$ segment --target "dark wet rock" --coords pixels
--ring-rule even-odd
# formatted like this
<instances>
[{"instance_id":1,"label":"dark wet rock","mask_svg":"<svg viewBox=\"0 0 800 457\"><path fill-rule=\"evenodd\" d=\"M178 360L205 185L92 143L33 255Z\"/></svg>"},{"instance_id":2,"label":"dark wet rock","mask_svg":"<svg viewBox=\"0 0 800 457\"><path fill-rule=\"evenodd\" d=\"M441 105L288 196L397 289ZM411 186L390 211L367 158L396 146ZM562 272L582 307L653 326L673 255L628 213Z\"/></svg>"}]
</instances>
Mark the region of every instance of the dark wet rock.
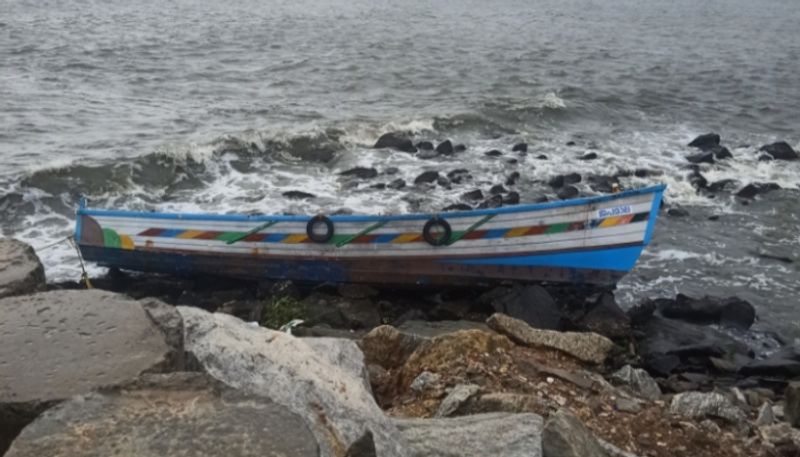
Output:
<instances>
[{"instance_id":1,"label":"dark wet rock","mask_svg":"<svg viewBox=\"0 0 800 457\"><path fill-rule=\"evenodd\" d=\"M485 156L496 157L503 155L504 154L500 151L495 149L485 152Z\"/></svg>"},{"instance_id":2,"label":"dark wet rock","mask_svg":"<svg viewBox=\"0 0 800 457\"><path fill-rule=\"evenodd\" d=\"M739 370L740 373L747 376L753 375L768 376L775 376L789 378L800 376L800 343L796 342L778 350L765 359L759 360L754 360L742 365Z\"/></svg>"},{"instance_id":3,"label":"dark wet rock","mask_svg":"<svg viewBox=\"0 0 800 457\"><path fill-rule=\"evenodd\" d=\"M101 386L111 386L130 381L144 372L168 369L170 349L160 328L156 325L140 303L125 296L97 290L81 291L58 290L23 296L9 297L0 300L0 375L0 430L14 434L50 405L76 395L86 393Z\"/></svg>"},{"instance_id":4,"label":"dark wet rock","mask_svg":"<svg viewBox=\"0 0 800 457\"><path fill-rule=\"evenodd\" d=\"M674 300L661 300L659 304L659 310L664 317L683 320L702 324L715 323L725 326L731 326L744 329L748 329L753 323L755 319L755 308L748 302L736 297L722 298L706 296L698 299L692 298L679 293Z\"/></svg>"},{"instance_id":5,"label":"dark wet rock","mask_svg":"<svg viewBox=\"0 0 800 457\"><path fill-rule=\"evenodd\" d=\"M728 159L734 157L730 151L727 147L718 146L711 148L712 153L713 152L715 159L720 160Z\"/></svg>"},{"instance_id":6,"label":"dark wet rock","mask_svg":"<svg viewBox=\"0 0 800 457\"><path fill-rule=\"evenodd\" d=\"M548 180L548 185L553 188L556 189L563 187L565 183L564 180L564 176L562 175L558 175Z\"/></svg>"},{"instance_id":7,"label":"dark wet rock","mask_svg":"<svg viewBox=\"0 0 800 457\"><path fill-rule=\"evenodd\" d=\"M708 185L708 181L701 173L698 168L693 168L691 172L688 177L688 180L692 186L698 189L705 189Z\"/></svg>"},{"instance_id":8,"label":"dark wet rock","mask_svg":"<svg viewBox=\"0 0 800 457\"><path fill-rule=\"evenodd\" d=\"M506 160L506 163L514 165L519 163L518 159L514 158L510 158Z\"/></svg>"},{"instance_id":9,"label":"dark wet rock","mask_svg":"<svg viewBox=\"0 0 800 457\"><path fill-rule=\"evenodd\" d=\"M496 208L501 207L503 203L503 199L502 195L494 195L489 197L478 205L478 208L482 209L489 208Z\"/></svg>"},{"instance_id":10,"label":"dark wet rock","mask_svg":"<svg viewBox=\"0 0 800 457\"><path fill-rule=\"evenodd\" d=\"M564 175L564 183L567 184L574 184L578 183L582 181L582 176L578 173L575 172Z\"/></svg>"},{"instance_id":11,"label":"dark wet rock","mask_svg":"<svg viewBox=\"0 0 800 457\"><path fill-rule=\"evenodd\" d=\"M353 341L336 338L297 338L282 332L251 326L236 318L221 314L211 314L195 308L177 307L184 321L186 352L196 360L201 369L220 381L248 395L269 398L302 417L315 437L322 455L340 455L362 437L367 430L372 431L379 456L401 456L408 455L395 427L377 405L372 395L362 352Z\"/></svg>"},{"instance_id":12,"label":"dark wet rock","mask_svg":"<svg viewBox=\"0 0 800 457\"><path fill-rule=\"evenodd\" d=\"M465 193L461 195L461 198L467 200L471 200L475 201L480 200L484 198L483 192L479 189L476 189Z\"/></svg>"},{"instance_id":13,"label":"dark wet rock","mask_svg":"<svg viewBox=\"0 0 800 457\"><path fill-rule=\"evenodd\" d=\"M502 203L505 205L514 205L519 203L520 201L520 196L518 192L512 191L503 197Z\"/></svg>"},{"instance_id":14,"label":"dark wet rock","mask_svg":"<svg viewBox=\"0 0 800 457\"><path fill-rule=\"evenodd\" d=\"M453 146L450 140L445 140L445 141L439 144L436 148L436 152L442 155L449 155L453 154L454 150Z\"/></svg>"},{"instance_id":15,"label":"dark wet rock","mask_svg":"<svg viewBox=\"0 0 800 457\"><path fill-rule=\"evenodd\" d=\"M714 162L714 154L711 152L703 152L701 153L695 154L685 157L690 162L696 164L702 163L706 163L713 164Z\"/></svg>"},{"instance_id":16,"label":"dark wet rock","mask_svg":"<svg viewBox=\"0 0 800 457\"><path fill-rule=\"evenodd\" d=\"M550 294L543 287L536 285L512 288L507 290L500 288L496 298L491 300L491 305L495 311L522 320L534 328L558 330L563 329L565 317L561 309Z\"/></svg>"},{"instance_id":17,"label":"dark wet rock","mask_svg":"<svg viewBox=\"0 0 800 457\"><path fill-rule=\"evenodd\" d=\"M800 427L800 382L795 381L788 384L784 392L785 398L784 414L787 421L794 427Z\"/></svg>"},{"instance_id":18,"label":"dark wet rock","mask_svg":"<svg viewBox=\"0 0 800 457\"><path fill-rule=\"evenodd\" d=\"M714 133L707 133L709 134L704 134L697 137L688 144L688 146L698 148L702 150L712 149L715 146L719 146L721 139L719 135Z\"/></svg>"},{"instance_id":19,"label":"dark wet rock","mask_svg":"<svg viewBox=\"0 0 800 457\"><path fill-rule=\"evenodd\" d=\"M509 192L508 191L502 184L498 184L493 186L492 186L489 191L490 195L495 195L505 193Z\"/></svg>"},{"instance_id":20,"label":"dark wet rock","mask_svg":"<svg viewBox=\"0 0 800 457\"><path fill-rule=\"evenodd\" d=\"M765 259L775 260L780 262L789 264L794 263L794 259L788 255L781 254L767 251L762 249L758 249L755 253L757 257Z\"/></svg>"},{"instance_id":21,"label":"dark wet rock","mask_svg":"<svg viewBox=\"0 0 800 457\"><path fill-rule=\"evenodd\" d=\"M631 323L630 319L624 311L617 304L613 293L607 292L601 294L590 306L587 312L573 323L582 329L594 332L612 339L621 339L629 337L631 332Z\"/></svg>"},{"instance_id":22,"label":"dark wet rock","mask_svg":"<svg viewBox=\"0 0 800 457\"><path fill-rule=\"evenodd\" d=\"M639 177L646 177L650 175L652 171L645 169L638 168L640 169L638 169L634 170L634 176Z\"/></svg>"},{"instance_id":23,"label":"dark wet rock","mask_svg":"<svg viewBox=\"0 0 800 457\"><path fill-rule=\"evenodd\" d=\"M578 197L579 193L578 189L571 185L567 185L557 191L557 195L559 199L563 200L572 199Z\"/></svg>"},{"instance_id":24,"label":"dark wet rock","mask_svg":"<svg viewBox=\"0 0 800 457\"><path fill-rule=\"evenodd\" d=\"M579 360L596 364L602 364L607 358L614 345L612 341L601 335L590 332L564 332L533 328L523 321L500 313L494 313L487 321L488 326L498 332L507 336L513 341L519 344L531 347L543 347L558 350Z\"/></svg>"},{"instance_id":25,"label":"dark wet rock","mask_svg":"<svg viewBox=\"0 0 800 457\"><path fill-rule=\"evenodd\" d=\"M754 199L757 195L766 193L770 192L774 190L780 189L780 185L773 183L752 183L747 185L736 193L737 197L745 199Z\"/></svg>"},{"instance_id":26,"label":"dark wet rock","mask_svg":"<svg viewBox=\"0 0 800 457\"><path fill-rule=\"evenodd\" d=\"M301 191L293 190L289 191L283 193L282 195L287 198L292 199L309 199L317 197L313 194Z\"/></svg>"},{"instance_id":27,"label":"dark wet rock","mask_svg":"<svg viewBox=\"0 0 800 457\"><path fill-rule=\"evenodd\" d=\"M567 408L562 408L550 415L546 422L542 435L543 457L608 457L609 455L587 427L574 415Z\"/></svg>"},{"instance_id":28,"label":"dark wet rock","mask_svg":"<svg viewBox=\"0 0 800 457\"><path fill-rule=\"evenodd\" d=\"M406 182L403 178L398 178L387 184L387 188L398 190L406 187Z\"/></svg>"},{"instance_id":29,"label":"dark wet rock","mask_svg":"<svg viewBox=\"0 0 800 457\"><path fill-rule=\"evenodd\" d=\"M20 241L9 238L0 238L0 298L14 295L29 294L46 289L44 268L32 247Z\"/></svg>"},{"instance_id":30,"label":"dark wet rock","mask_svg":"<svg viewBox=\"0 0 800 457\"><path fill-rule=\"evenodd\" d=\"M782 141L767 145L762 146L759 150L767 153L773 158L777 160L798 160L800 157L796 151L787 143Z\"/></svg>"},{"instance_id":31,"label":"dark wet rock","mask_svg":"<svg viewBox=\"0 0 800 457\"><path fill-rule=\"evenodd\" d=\"M546 155L542 154L541 154L536 156L536 159L543 160L548 160L548 158Z\"/></svg>"},{"instance_id":32,"label":"dark wet rock","mask_svg":"<svg viewBox=\"0 0 800 457\"><path fill-rule=\"evenodd\" d=\"M609 377L610 381L619 386L623 386L633 394L649 400L656 400L660 398L661 394L661 390L656 382L645 370L626 365L614 373Z\"/></svg>"},{"instance_id":33,"label":"dark wet rock","mask_svg":"<svg viewBox=\"0 0 800 457\"><path fill-rule=\"evenodd\" d=\"M519 172L515 171L508 175L506 179L505 184L509 186L515 185L521 176Z\"/></svg>"},{"instance_id":34,"label":"dark wet rock","mask_svg":"<svg viewBox=\"0 0 800 457\"><path fill-rule=\"evenodd\" d=\"M400 435L411 445L413 457L483 457L489 456L516 457L542 457L542 435L543 421L541 416L530 413L520 414L498 413L489 413L450 418L420 419L394 419L394 423L400 430Z\"/></svg>"},{"instance_id":35,"label":"dark wet rock","mask_svg":"<svg viewBox=\"0 0 800 457\"><path fill-rule=\"evenodd\" d=\"M652 318L657 308L657 303L653 300L646 300L629 308L626 313L634 326L638 325L642 325Z\"/></svg>"},{"instance_id":36,"label":"dark wet rock","mask_svg":"<svg viewBox=\"0 0 800 457\"><path fill-rule=\"evenodd\" d=\"M672 208L668 209L667 214L672 217L687 217L690 215L688 211L682 208L679 208L675 207L677 208Z\"/></svg>"},{"instance_id":37,"label":"dark wet rock","mask_svg":"<svg viewBox=\"0 0 800 457\"><path fill-rule=\"evenodd\" d=\"M385 189L387 186L387 184L385 183L375 183L377 184L370 185L369 188L381 190Z\"/></svg>"},{"instance_id":38,"label":"dark wet rock","mask_svg":"<svg viewBox=\"0 0 800 457\"><path fill-rule=\"evenodd\" d=\"M395 132L391 132L385 134L380 137L374 146L374 148L389 148L411 153L417 152L417 150L414 146L411 140L406 137L401 133Z\"/></svg>"},{"instance_id":39,"label":"dark wet rock","mask_svg":"<svg viewBox=\"0 0 800 457\"><path fill-rule=\"evenodd\" d=\"M589 152L578 158L578 160L586 161L593 160L597 159L598 157L597 153L593 152Z\"/></svg>"},{"instance_id":40,"label":"dark wet rock","mask_svg":"<svg viewBox=\"0 0 800 457\"><path fill-rule=\"evenodd\" d=\"M708 357L727 358L736 355L751 356L751 350L744 344L723 333L712 328L660 317L652 317L645 322L635 327L640 335L638 345L644 368L651 372L665 377L674 371L703 371L712 365Z\"/></svg>"},{"instance_id":41,"label":"dark wet rock","mask_svg":"<svg viewBox=\"0 0 800 457\"><path fill-rule=\"evenodd\" d=\"M465 180L471 178L469 171L465 169L457 169L449 172L447 174L448 179L450 179L452 183L456 184L460 184Z\"/></svg>"},{"instance_id":42,"label":"dark wet rock","mask_svg":"<svg viewBox=\"0 0 800 457\"><path fill-rule=\"evenodd\" d=\"M399 172L399 168L397 167L389 167L385 169L383 173L386 175L393 175L398 173Z\"/></svg>"},{"instance_id":43,"label":"dark wet rock","mask_svg":"<svg viewBox=\"0 0 800 457\"><path fill-rule=\"evenodd\" d=\"M436 181L437 185L444 188L449 189L451 188L450 184L451 184L449 180L445 177L443 176L439 176Z\"/></svg>"},{"instance_id":44,"label":"dark wet rock","mask_svg":"<svg viewBox=\"0 0 800 457\"><path fill-rule=\"evenodd\" d=\"M574 141L569 141L565 143L567 144L565 145L570 146L575 146L578 144Z\"/></svg>"},{"instance_id":45,"label":"dark wet rock","mask_svg":"<svg viewBox=\"0 0 800 457\"><path fill-rule=\"evenodd\" d=\"M364 299L377 297L379 294L378 290L368 285L362 284L345 283L337 285L337 293L343 297L351 299Z\"/></svg>"},{"instance_id":46,"label":"dark wet rock","mask_svg":"<svg viewBox=\"0 0 800 457\"><path fill-rule=\"evenodd\" d=\"M748 419L743 411L730 400L722 394L714 392L707 393L699 392L686 392L675 395L672 399L669 409L671 413L692 418L699 419L707 417L714 417L723 419L735 424L743 423Z\"/></svg>"},{"instance_id":47,"label":"dark wet rock","mask_svg":"<svg viewBox=\"0 0 800 457\"><path fill-rule=\"evenodd\" d=\"M419 150L434 150L434 146L432 142L426 141L421 141L416 144L416 148Z\"/></svg>"},{"instance_id":48,"label":"dark wet rock","mask_svg":"<svg viewBox=\"0 0 800 457\"><path fill-rule=\"evenodd\" d=\"M380 312L370 299L350 299L319 292L314 292L302 300L303 308L307 316L306 324L310 326L322 324L328 325L334 328L353 330L368 329L378 326L381 322Z\"/></svg>"},{"instance_id":49,"label":"dark wet rock","mask_svg":"<svg viewBox=\"0 0 800 457\"><path fill-rule=\"evenodd\" d=\"M375 168L361 167L357 167L341 172L340 175L344 176L348 176L355 177L359 179L371 179L377 176L378 172Z\"/></svg>"},{"instance_id":50,"label":"dark wet rock","mask_svg":"<svg viewBox=\"0 0 800 457\"><path fill-rule=\"evenodd\" d=\"M708 190L712 192L716 192L729 190L731 188L736 185L737 181L732 179L724 179L722 180L713 182L708 186Z\"/></svg>"},{"instance_id":51,"label":"dark wet rock","mask_svg":"<svg viewBox=\"0 0 800 457\"><path fill-rule=\"evenodd\" d=\"M463 144L456 144L453 148L454 152L462 152L466 150L467 149L465 145Z\"/></svg>"},{"instance_id":52,"label":"dark wet rock","mask_svg":"<svg viewBox=\"0 0 800 457\"><path fill-rule=\"evenodd\" d=\"M535 204L536 203L545 203L549 201L548 197L546 196L540 196L534 199Z\"/></svg>"},{"instance_id":53,"label":"dark wet rock","mask_svg":"<svg viewBox=\"0 0 800 457\"><path fill-rule=\"evenodd\" d=\"M301 418L284 407L265 398L246 396L206 375L198 373L174 373L167 375L148 375L124 388L109 389L76 397L48 411L24 430L6 455L18 457L53 455L128 455L147 456L182 455L205 456L229 455L275 457L289 455L301 457L319 456L319 448L309 429Z\"/></svg>"},{"instance_id":54,"label":"dark wet rock","mask_svg":"<svg viewBox=\"0 0 800 457\"><path fill-rule=\"evenodd\" d=\"M619 187L619 182L617 178L608 176L600 175L594 175L586 177L590 188L596 192L605 193L611 193L616 191Z\"/></svg>"},{"instance_id":55,"label":"dark wet rock","mask_svg":"<svg viewBox=\"0 0 800 457\"><path fill-rule=\"evenodd\" d=\"M446 206L441 210L445 212L450 211L468 211L473 209L471 206L463 203L457 203Z\"/></svg>"},{"instance_id":56,"label":"dark wet rock","mask_svg":"<svg viewBox=\"0 0 800 457\"><path fill-rule=\"evenodd\" d=\"M416 177L414 182L415 184L428 183L432 183L436 181L440 176L437 171L426 171Z\"/></svg>"},{"instance_id":57,"label":"dark wet rock","mask_svg":"<svg viewBox=\"0 0 800 457\"><path fill-rule=\"evenodd\" d=\"M526 143L516 143L512 148L512 152L527 152L528 150L528 144Z\"/></svg>"}]
</instances>

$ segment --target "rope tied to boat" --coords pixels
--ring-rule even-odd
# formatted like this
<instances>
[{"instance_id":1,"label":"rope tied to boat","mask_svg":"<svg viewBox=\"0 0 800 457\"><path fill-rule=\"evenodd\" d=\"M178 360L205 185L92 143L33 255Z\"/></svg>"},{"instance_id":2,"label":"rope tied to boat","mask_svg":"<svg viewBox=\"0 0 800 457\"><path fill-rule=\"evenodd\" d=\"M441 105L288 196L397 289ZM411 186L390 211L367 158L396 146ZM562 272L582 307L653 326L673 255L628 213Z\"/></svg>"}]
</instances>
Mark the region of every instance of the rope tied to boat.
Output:
<instances>
[{"instance_id":1,"label":"rope tied to boat","mask_svg":"<svg viewBox=\"0 0 800 457\"><path fill-rule=\"evenodd\" d=\"M85 264L82 255L73 235L72 234L57 241L41 247L42 248L35 248L35 251L40 252L57 246L66 242L74 248L80 263L81 271L81 281L83 282L87 289L93 289L93 285L92 285L85 267Z\"/></svg>"}]
</instances>

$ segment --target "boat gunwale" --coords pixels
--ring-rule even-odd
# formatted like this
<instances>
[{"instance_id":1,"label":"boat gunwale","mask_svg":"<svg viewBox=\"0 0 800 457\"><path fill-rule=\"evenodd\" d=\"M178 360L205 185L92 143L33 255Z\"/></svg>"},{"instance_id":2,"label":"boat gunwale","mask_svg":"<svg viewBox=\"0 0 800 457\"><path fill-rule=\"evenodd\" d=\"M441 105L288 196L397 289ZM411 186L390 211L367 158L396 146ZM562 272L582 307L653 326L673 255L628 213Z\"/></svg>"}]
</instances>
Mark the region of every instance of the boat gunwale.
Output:
<instances>
[{"instance_id":1,"label":"boat gunwale","mask_svg":"<svg viewBox=\"0 0 800 457\"><path fill-rule=\"evenodd\" d=\"M457 218L539 211L567 207L588 205L621 199L628 197L652 193L662 193L666 187L665 183L653 186L629 190L613 194L585 197L561 201L517 205L490 209L480 209L464 211L418 213L394 215L333 215L327 216L334 222L353 222L384 221L425 220L436 214L449 218ZM191 213L154 212L100 209L86 207L85 200L82 199L76 215L155 219L178 220L235 221L259 222L264 221L297 222L306 222L314 215L273 215L259 214L255 215L237 214ZM660 202L654 201L654 207Z\"/></svg>"}]
</instances>

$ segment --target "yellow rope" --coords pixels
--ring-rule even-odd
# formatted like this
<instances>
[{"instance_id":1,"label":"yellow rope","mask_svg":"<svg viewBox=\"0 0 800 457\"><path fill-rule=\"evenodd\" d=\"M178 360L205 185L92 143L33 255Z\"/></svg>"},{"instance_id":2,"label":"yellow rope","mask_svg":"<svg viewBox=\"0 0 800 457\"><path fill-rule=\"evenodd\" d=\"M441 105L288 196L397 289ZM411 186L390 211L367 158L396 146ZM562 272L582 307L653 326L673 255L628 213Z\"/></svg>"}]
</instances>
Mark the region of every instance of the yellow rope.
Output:
<instances>
[{"instance_id":1,"label":"yellow rope","mask_svg":"<svg viewBox=\"0 0 800 457\"><path fill-rule=\"evenodd\" d=\"M85 268L84 260L83 259L79 248L72 235L66 238L75 249L79 260L82 272L81 279L84 283L87 289L94 289L89 279L88 273Z\"/></svg>"}]
</instances>

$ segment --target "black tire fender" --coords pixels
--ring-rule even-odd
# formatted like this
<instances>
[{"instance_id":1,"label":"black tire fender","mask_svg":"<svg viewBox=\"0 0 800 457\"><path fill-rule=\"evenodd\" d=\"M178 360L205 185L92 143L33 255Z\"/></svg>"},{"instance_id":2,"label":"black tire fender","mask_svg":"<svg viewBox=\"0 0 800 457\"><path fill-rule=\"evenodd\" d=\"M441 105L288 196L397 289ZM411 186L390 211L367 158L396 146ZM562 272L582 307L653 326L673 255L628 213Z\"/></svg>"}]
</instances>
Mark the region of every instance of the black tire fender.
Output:
<instances>
[{"instance_id":1,"label":"black tire fender","mask_svg":"<svg viewBox=\"0 0 800 457\"><path fill-rule=\"evenodd\" d=\"M306 227L306 231L308 238L317 243L327 243L334 236L334 225L331 219L324 215L318 215L311 218L308 222ZM320 224L325 224L326 230L324 234L316 233L315 228Z\"/></svg>"},{"instance_id":2,"label":"black tire fender","mask_svg":"<svg viewBox=\"0 0 800 457\"><path fill-rule=\"evenodd\" d=\"M425 241L433 246L442 246L448 243L452 234L452 229L449 223L444 219L438 216L434 216L426 222L423 228L422 234ZM431 231L438 226L443 232L443 234L437 237Z\"/></svg>"}]
</instances>

